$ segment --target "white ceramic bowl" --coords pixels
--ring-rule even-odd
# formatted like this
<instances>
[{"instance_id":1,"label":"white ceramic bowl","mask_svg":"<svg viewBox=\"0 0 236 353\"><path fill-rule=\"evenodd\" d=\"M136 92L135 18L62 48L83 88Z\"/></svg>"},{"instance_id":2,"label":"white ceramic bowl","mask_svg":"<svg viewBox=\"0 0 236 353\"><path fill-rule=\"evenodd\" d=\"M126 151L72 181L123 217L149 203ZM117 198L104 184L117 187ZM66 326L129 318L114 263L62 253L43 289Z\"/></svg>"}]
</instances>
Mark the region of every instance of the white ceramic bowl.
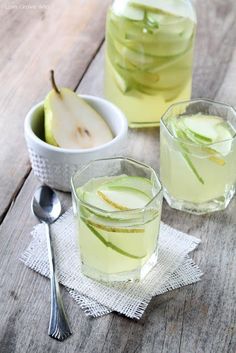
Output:
<instances>
[{"instance_id":1,"label":"white ceramic bowl","mask_svg":"<svg viewBox=\"0 0 236 353\"><path fill-rule=\"evenodd\" d=\"M128 125L124 114L113 104L101 98L85 95L80 96L97 111L109 125L114 136L113 140L103 145L94 148L81 150L75 149L66 149L53 146L44 142L44 113L43 102L36 105L30 110L26 117L24 126L25 136L31 163L34 173L42 182L56 189L63 191L70 191L70 180L72 175L82 166L95 159L109 157L116 155L120 155L127 136Z\"/></svg>"}]
</instances>

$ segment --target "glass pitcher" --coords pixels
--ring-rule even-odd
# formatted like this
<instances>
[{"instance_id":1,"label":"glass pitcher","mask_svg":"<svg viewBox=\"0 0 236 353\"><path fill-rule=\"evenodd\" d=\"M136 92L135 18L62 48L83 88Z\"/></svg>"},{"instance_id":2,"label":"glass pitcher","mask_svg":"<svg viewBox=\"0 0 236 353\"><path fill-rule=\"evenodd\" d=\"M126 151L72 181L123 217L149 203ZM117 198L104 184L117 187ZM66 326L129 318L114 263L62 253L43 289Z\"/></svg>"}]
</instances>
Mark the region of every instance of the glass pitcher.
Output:
<instances>
[{"instance_id":1,"label":"glass pitcher","mask_svg":"<svg viewBox=\"0 0 236 353\"><path fill-rule=\"evenodd\" d=\"M161 117L170 105L177 102L190 99L192 83L192 70L193 52L196 27L196 15L192 2L188 0L115 0L107 13L106 38L105 93L107 98L121 108L128 118L130 127L139 127L158 126Z\"/></svg>"}]
</instances>

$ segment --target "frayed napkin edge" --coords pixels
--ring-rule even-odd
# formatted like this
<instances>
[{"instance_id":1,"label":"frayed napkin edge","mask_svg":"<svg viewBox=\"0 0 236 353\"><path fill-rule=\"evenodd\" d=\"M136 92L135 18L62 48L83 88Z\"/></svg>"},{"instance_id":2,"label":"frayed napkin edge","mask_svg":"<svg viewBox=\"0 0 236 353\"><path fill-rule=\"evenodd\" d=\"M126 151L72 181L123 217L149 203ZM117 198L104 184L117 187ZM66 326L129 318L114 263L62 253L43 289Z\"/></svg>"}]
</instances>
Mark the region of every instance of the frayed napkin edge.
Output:
<instances>
[{"instance_id":1,"label":"frayed napkin edge","mask_svg":"<svg viewBox=\"0 0 236 353\"><path fill-rule=\"evenodd\" d=\"M125 315L130 318L139 320L142 316L148 305L153 297L157 296L182 287L196 283L200 281L203 273L198 266L191 258L186 255L186 259L188 257L189 265L191 267L196 271L195 278L188 281L183 279L182 282L174 284L168 284L171 277L181 266L187 259L183 260L179 265L174 273L173 272L167 273L168 279L164 281L158 291L151 294L145 298L143 300L137 307L133 316L126 313ZM99 317L116 311L112 309L90 297L80 292L76 289L70 288L61 283L65 287L72 297L80 306L87 316L94 317ZM177 233L179 237L184 236L189 238L189 253L195 250L202 241L200 239L173 228L167 224L162 222L162 226L165 231L168 229ZM31 255L32 245L30 243L19 259L22 262L29 268L33 270L41 275L46 278L50 278L49 270L45 270L43 273L38 271L36 266L29 263L29 259ZM95 303L98 303L101 307L101 311L96 314L95 312L92 314L88 306L82 298L87 298L86 297ZM63 223L66 218L71 215L72 211L72 207L64 213L59 217L57 224ZM36 239L39 226L43 228L43 224L38 224L33 227L31 232L32 238ZM48 261L45 261L45 265L44 268L48 268ZM166 288L161 289L164 284L166 285Z\"/></svg>"}]
</instances>

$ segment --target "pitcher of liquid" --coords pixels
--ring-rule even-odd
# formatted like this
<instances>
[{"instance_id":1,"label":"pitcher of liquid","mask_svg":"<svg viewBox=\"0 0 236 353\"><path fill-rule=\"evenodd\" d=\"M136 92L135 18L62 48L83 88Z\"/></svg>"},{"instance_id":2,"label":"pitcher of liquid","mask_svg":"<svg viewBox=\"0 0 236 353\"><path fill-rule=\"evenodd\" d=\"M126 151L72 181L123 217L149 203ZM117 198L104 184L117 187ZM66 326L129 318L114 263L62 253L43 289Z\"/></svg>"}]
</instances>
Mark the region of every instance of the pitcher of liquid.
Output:
<instances>
[{"instance_id":1,"label":"pitcher of liquid","mask_svg":"<svg viewBox=\"0 0 236 353\"><path fill-rule=\"evenodd\" d=\"M193 52L196 27L196 15L192 2L188 0L115 0L109 10L107 15L106 38L105 94L107 98L121 108L128 118L130 127L139 127L158 126L161 117L170 105L179 101L187 100L191 97Z\"/></svg>"}]
</instances>

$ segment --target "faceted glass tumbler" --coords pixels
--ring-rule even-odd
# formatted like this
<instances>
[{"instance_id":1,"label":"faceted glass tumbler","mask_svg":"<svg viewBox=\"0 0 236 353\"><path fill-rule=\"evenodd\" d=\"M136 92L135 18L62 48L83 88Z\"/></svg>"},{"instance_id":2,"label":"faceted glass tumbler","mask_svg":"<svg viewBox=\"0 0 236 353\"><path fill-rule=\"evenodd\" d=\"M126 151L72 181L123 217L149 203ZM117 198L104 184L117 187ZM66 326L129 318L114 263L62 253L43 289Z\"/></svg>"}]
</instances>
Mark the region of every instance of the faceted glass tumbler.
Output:
<instances>
[{"instance_id":1,"label":"faceted glass tumbler","mask_svg":"<svg viewBox=\"0 0 236 353\"><path fill-rule=\"evenodd\" d=\"M87 276L96 280L108 282L113 281L130 281L141 280L155 265L157 261L158 247L158 241L162 203L162 187L157 175L153 169L148 166L128 158L113 158L97 160L92 162L82 169L77 172L72 178L73 207L82 268L82 272ZM120 176L122 180L128 180L129 185L117 185L118 189L122 191L123 199L131 190L135 197L146 193L146 185L151 192L151 196L146 204L141 208L131 208L119 206L117 210L115 203L109 205L111 210L105 210L96 206L92 202L85 198L85 193L80 193L81 188L88 188L87 184L92 187L101 180L117 180ZM123 201L122 197L119 202L121 205ZM93 198L93 194L88 194Z\"/></svg>"},{"instance_id":2,"label":"faceted glass tumbler","mask_svg":"<svg viewBox=\"0 0 236 353\"><path fill-rule=\"evenodd\" d=\"M235 194L236 174L236 112L232 106L204 99L199 99L178 103L171 106L164 115L161 120L160 135L161 146L160 147L160 172L163 188L164 196L169 205L173 208L189 212L195 214L202 214L225 209ZM199 115L221 117L224 125L225 122L232 132L232 137L213 143L201 143L187 142L180 137L176 137L170 128L171 119L175 116L178 120L188 116L201 116Z\"/></svg>"}]
</instances>

